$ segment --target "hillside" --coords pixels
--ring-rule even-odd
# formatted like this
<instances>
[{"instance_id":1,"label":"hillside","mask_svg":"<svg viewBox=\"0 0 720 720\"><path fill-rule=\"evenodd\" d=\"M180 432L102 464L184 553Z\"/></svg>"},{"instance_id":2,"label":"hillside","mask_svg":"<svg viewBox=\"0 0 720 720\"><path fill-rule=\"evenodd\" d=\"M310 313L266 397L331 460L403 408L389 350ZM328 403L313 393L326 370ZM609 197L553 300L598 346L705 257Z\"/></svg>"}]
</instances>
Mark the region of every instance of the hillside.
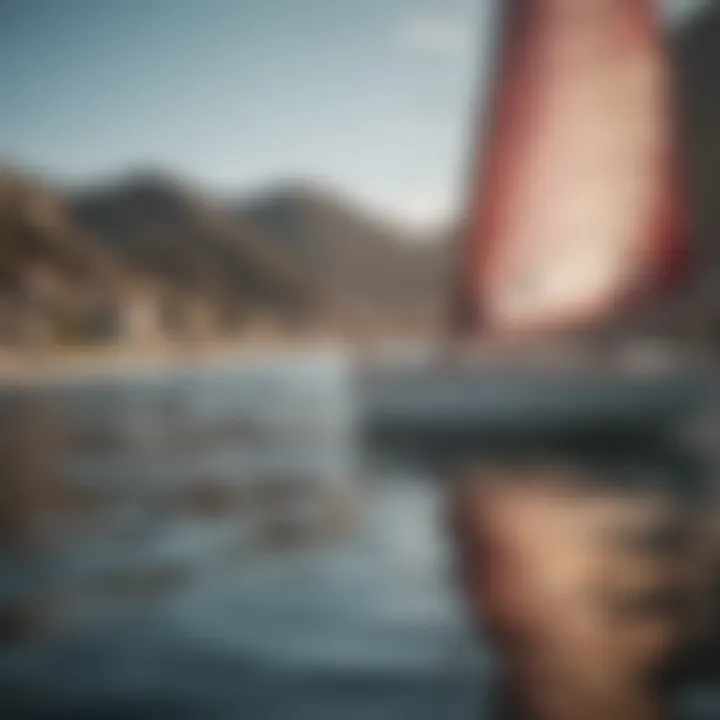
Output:
<instances>
[{"instance_id":1,"label":"hillside","mask_svg":"<svg viewBox=\"0 0 720 720\"><path fill-rule=\"evenodd\" d=\"M327 191L300 184L288 184L252 198L224 204L160 173L135 175L73 197L72 212L75 222L136 274L153 280L178 298L191 293L219 310L222 328L237 327L261 314L284 325L329 326L334 330L368 330L411 322L428 329L442 286L442 250L419 243L405 233L355 209L351 203Z\"/></svg>"},{"instance_id":2,"label":"hillside","mask_svg":"<svg viewBox=\"0 0 720 720\"><path fill-rule=\"evenodd\" d=\"M400 330L427 333L442 295L443 252L440 245L423 245L401 231L355 209L351 203L324 190L289 184L257 197L226 204L162 172L135 173L86 190L54 189L39 179L7 170L0 173L0 345L69 343L137 339L147 341L170 337L215 337L252 331L290 333L313 331L350 333Z\"/></svg>"},{"instance_id":3,"label":"hillside","mask_svg":"<svg viewBox=\"0 0 720 720\"><path fill-rule=\"evenodd\" d=\"M323 299L310 282L256 233L228 217L210 201L188 186L159 173L146 173L131 176L105 186L74 195L70 204L74 222L135 275L150 280L179 306L190 297L202 304L212 318L207 321L219 331L237 330L261 314L289 324L316 317L323 305Z\"/></svg>"},{"instance_id":4,"label":"hillside","mask_svg":"<svg viewBox=\"0 0 720 720\"><path fill-rule=\"evenodd\" d=\"M71 342L87 335L101 337L114 332L109 310L133 284L131 278L119 264L90 237L76 227L61 196L35 179L26 178L13 170L0 170L0 343L61 341Z\"/></svg>"},{"instance_id":5,"label":"hillside","mask_svg":"<svg viewBox=\"0 0 720 720\"><path fill-rule=\"evenodd\" d=\"M442 299L446 283L446 245L441 242L429 243L360 209L350 200L325 188L299 182L286 184L259 195L234 203L230 208L237 223L248 223L265 237L318 287L348 300L379 316L412 318L430 324Z\"/></svg>"},{"instance_id":6,"label":"hillside","mask_svg":"<svg viewBox=\"0 0 720 720\"><path fill-rule=\"evenodd\" d=\"M266 193L238 203L232 208L234 217L242 222L249 222L274 242L276 246L320 283L354 293L372 303L392 303L403 300L423 300L441 278L438 265L441 256L438 247L421 243L409 232L378 219L359 209L347 198L311 184L299 182L285 184Z\"/></svg>"}]
</instances>

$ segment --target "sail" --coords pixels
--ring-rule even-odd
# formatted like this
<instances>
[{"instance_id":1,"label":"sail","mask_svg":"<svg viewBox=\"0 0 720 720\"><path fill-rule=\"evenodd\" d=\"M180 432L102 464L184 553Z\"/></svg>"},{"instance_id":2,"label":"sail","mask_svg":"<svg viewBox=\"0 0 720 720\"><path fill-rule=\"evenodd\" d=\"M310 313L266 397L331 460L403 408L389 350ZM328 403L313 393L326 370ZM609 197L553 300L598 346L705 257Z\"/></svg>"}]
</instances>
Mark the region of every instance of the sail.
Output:
<instances>
[{"instance_id":1,"label":"sail","mask_svg":"<svg viewBox=\"0 0 720 720\"><path fill-rule=\"evenodd\" d=\"M656 0L509 0L504 3L495 83L492 91L488 126L473 171L457 288L455 329L477 335L589 324L666 293L681 278L688 259L689 236L682 161L678 151L676 112L669 59L664 42Z\"/></svg>"}]
</instances>

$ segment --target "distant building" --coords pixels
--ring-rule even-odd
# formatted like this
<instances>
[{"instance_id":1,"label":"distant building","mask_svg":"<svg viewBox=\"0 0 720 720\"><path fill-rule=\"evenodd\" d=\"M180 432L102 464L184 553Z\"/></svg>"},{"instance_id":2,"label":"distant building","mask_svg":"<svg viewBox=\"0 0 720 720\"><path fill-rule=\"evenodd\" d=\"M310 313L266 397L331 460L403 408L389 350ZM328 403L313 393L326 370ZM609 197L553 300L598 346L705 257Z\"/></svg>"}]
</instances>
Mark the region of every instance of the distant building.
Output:
<instances>
[{"instance_id":1,"label":"distant building","mask_svg":"<svg viewBox=\"0 0 720 720\"><path fill-rule=\"evenodd\" d=\"M126 296L123 306L120 310L120 335L123 340L134 342L146 342L158 339L162 334L162 327L158 304L154 296L141 292L134 292Z\"/></svg>"},{"instance_id":2,"label":"distant building","mask_svg":"<svg viewBox=\"0 0 720 720\"><path fill-rule=\"evenodd\" d=\"M126 289L89 303L83 324L83 332L87 340L111 342L144 343L156 341L162 337L163 333L159 304L154 295L141 289Z\"/></svg>"}]
</instances>

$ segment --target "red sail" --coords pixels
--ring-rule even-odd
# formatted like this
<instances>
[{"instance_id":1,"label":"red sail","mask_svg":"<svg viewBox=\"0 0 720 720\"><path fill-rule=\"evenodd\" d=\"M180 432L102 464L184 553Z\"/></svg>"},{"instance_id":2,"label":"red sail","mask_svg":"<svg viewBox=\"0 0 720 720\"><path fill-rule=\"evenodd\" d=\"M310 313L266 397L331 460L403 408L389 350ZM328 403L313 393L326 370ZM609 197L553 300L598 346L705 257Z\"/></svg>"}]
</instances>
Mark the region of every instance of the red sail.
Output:
<instances>
[{"instance_id":1,"label":"red sail","mask_svg":"<svg viewBox=\"0 0 720 720\"><path fill-rule=\"evenodd\" d=\"M610 316L629 305L664 294L676 280L687 259L689 242L684 185L681 179L668 54L663 41L656 0L505 0L496 81L491 105L489 134L475 172L458 287L459 330L473 334L522 331L587 323Z\"/></svg>"}]
</instances>

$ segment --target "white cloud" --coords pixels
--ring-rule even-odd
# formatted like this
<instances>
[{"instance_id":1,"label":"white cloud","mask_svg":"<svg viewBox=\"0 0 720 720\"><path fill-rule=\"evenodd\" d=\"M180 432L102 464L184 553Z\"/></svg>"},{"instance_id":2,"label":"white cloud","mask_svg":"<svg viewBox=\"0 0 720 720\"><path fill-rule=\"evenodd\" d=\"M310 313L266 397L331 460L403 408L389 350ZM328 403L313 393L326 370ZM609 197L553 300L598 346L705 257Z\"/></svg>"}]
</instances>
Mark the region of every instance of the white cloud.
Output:
<instances>
[{"instance_id":1,"label":"white cloud","mask_svg":"<svg viewBox=\"0 0 720 720\"><path fill-rule=\"evenodd\" d=\"M471 19L460 15L453 15L437 13L414 14L402 19L398 27L398 42L403 49L423 55L446 57L464 54L470 48L473 36Z\"/></svg>"}]
</instances>

